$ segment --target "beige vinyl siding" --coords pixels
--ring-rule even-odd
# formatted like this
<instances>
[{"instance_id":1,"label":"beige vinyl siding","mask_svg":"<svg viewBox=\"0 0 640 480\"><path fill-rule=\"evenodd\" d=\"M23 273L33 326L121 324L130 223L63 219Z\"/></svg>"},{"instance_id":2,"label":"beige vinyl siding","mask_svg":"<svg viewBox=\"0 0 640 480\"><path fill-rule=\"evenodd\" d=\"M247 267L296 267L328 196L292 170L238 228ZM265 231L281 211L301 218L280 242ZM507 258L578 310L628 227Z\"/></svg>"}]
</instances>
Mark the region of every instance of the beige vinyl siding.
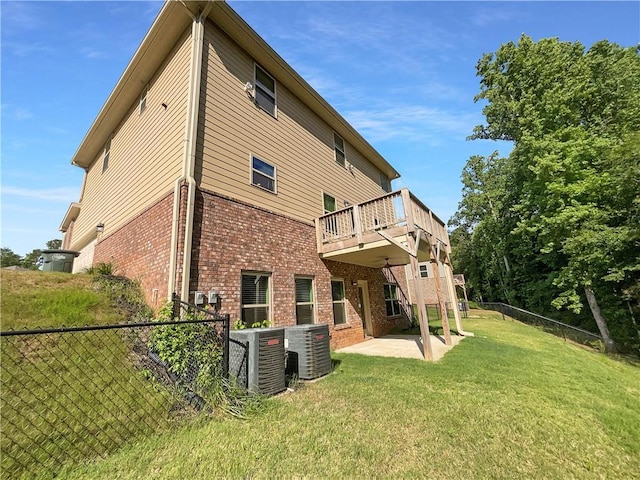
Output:
<instances>
[{"instance_id":1,"label":"beige vinyl siding","mask_svg":"<svg viewBox=\"0 0 640 480\"><path fill-rule=\"evenodd\" d=\"M277 119L256 107L243 88L247 82L254 83L254 60L210 21L206 25L205 40L204 78L202 84L198 157L203 159L196 169L196 179L203 188L234 198L307 222L323 214L322 191L328 191L337 198L338 208L342 208L346 199L353 204L384 194L380 185L380 171L345 141L346 161L354 166L351 172L335 162L333 130L278 81L278 72L267 71L276 79L277 103ZM251 154L277 167L277 196L250 185L250 164Z\"/></svg>"},{"instance_id":2,"label":"beige vinyl siding","mask_svg":"<svg viewBox=\"0 0 640 480\"><path fill-rule=\"evenodd\" d=\"M112 136L108 170L102 172L103 151L99 151L86 174L84 193L81 202L81 210L74 228L71 248L83 245L95 231L95 226L101 222L105 225L105 236L113 232L172 190L175 180L181 175L190 61L190 29L182 37L167 59L148 83L146 110L139 115L139 98L135 101ZM140 85L141 92L146 85Z\"/></svg>"}]
</instances>

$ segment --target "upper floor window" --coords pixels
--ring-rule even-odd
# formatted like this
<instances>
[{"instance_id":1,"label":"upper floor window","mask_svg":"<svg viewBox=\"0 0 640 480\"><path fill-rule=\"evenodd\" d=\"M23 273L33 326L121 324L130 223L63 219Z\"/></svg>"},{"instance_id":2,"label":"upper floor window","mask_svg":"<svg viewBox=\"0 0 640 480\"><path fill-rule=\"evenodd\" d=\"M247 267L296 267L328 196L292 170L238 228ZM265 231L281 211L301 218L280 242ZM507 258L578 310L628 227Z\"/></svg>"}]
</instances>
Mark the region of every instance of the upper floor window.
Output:
<instances>
[{"instance_id":1,"label":"upper floor window","mask_svg":"<svg viewBox=\"0 0 640 480\"><path fill-rule=\"evenodd\" d=\"M380 176L380 183L383 190L388 193L391 192L391 183L389 178L383 173L381 173Z\"/></svg>"},{"instance_id":2,"label":"upper floor window","mask_svg":"<svg viewBox=\"0 0 640 480\"><path fill-rule=\"evenodd\" d=\"M250 327L256 323L261 323L266 320L270 321L270 275L267 273L242 273L241 282L241 315L242 321L245 325Z\"/></svg>"},{"instance_id":3,"label":"upper floor window","mask_svg":"<svg viewBox=\"0 0 640 480\"><path fill-rule=\"evenodd\" d=\"M108 168L110 155L111 142L111 139L108 139L106 143L104 148L103 157L103 163L102 170L103 174Z\"/></svg>"},{"instance_id":4,"label":"upper floor window","mask_svg":"<svg viewBox=\"0 0 640 480\"><path fill-rule=\"evenodd\" d=\"M338 164L344 167L346 166L346 160L344 141L338 134L334 133L334 143L335 159Z\"/></svg>"},{"instance_id":5,"label":"upper floor window","mask_svg":"<svg viewBox=\"0 0 640 480\"><path fill-rule=\"evenodd\" d=\"M336 198L326 193L323 193L323 198L324 214L330 213L336 211L337 207Z\"/></svg>"},{"instance_id":6,"label":"upper floor window","mask_svg":"<svg viewBox=\"0 0 640 480\"><path fill-rule=\"evenodd\" d=\"M384 284L384 293L386 308L387 315L388 317L400 315L400 309L398 297L397 286L396 284Z\"/></svg>"},{"instance_id":7,"label":"upper floor window","mask_svg":"<svg viewBox=\"0 0 640 480\"><path fill-rule=\"evenodd\" d=\"M420 265L419 266L419 273L421 278L428 278L428 267L426 264L422 264Z\"/></svg>"},{"instance_id":8,"label":"upper floor window","mask_svg":"<svg viewBox=\"0 0 640 480\"><path fill-rule=\"evenodd\" d=\"M314 324L314 306L313 283L313 278L307 277L296 277L295 282L296 310L296 318L297 324Z\"/></svg>"},{"instance_id":9,"label":"upper floor window","mask_svg":"<svg viewBox=\"0 0 640 480\"><path fill-rule=\"evenodd\" d=\"M146 108L148 87L146 86L145 86L141 94L139 102L139 114L142 114Z\"/></svg>"},{"instance_id":10,"label":"upper floor window","mask_svg":"<svg viewBox=\"0 0 640 480\"><path fill-rule=\"evenodd\" d=\"M272 77L264 70L256 64L255 67L255 101L258 106L270 114L275 117L276 113L276 83L274 78Z\"/></svg>"},{"instance_id":11,"label":"upper floor window","mask_svg":"<svg viewBox=\"0 0 640 480\"><path fill-rule=\"evenodd\" d=\"M276 170L274 166L254 156L252 158L252 184L265 189L276 194Z\"/></svg>"}]
</instances>

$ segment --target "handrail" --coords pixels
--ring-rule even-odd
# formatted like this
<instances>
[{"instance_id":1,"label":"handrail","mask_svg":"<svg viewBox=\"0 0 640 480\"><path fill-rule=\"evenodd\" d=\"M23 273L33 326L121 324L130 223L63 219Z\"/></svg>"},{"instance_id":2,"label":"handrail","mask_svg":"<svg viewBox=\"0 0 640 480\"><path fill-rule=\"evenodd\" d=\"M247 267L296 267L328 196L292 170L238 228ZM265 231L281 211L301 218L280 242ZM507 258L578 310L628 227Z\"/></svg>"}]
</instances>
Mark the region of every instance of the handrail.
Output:
<instances>
[{"instance_id":1,"label":"handrail","mask_svg":"<svg viewBox=\"0 0 640 480\"><path fill-rule=\"evenodd\" d=\"M394 227L407 227L408 231L412 231L415 225L433 236L448 246L448 236L445 224L423 203L406 189L401 189L321 216L317 219L319 242L325 244L356 237L360 240L363 234ZM408 225L410 221L413 225Z\"/></svg>"}]
</instances>

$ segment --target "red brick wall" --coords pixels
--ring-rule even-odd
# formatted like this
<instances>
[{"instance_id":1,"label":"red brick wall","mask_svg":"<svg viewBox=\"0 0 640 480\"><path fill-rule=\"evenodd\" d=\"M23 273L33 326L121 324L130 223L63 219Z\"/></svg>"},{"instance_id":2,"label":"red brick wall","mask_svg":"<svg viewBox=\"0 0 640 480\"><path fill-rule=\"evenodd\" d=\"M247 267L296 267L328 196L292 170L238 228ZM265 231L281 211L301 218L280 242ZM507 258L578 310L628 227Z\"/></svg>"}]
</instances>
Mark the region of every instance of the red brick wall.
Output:
<instances>
[{"instance_id":1,"label":"red brick wall","mask_svg":"<svg viewBox=\"0 0 640 480\"><path fill-rule=\"evenodd\" d=\"M364 334L358 308L358 295L357 286L352 285L352 280L368 280L373 332L375 336L386 334L394 325L394 321L387 321L383 293L384 276L379 270L320 259L317 253L315 227L267 211L203 191L197 192L192 255L191 292L217 290L220 297L219 307L221 312L230 314L232 323L241 317L240 294L241 271L271 272L272 307L273 326L295 325L295 276L314 276L316 303L315 307L316 323L324 323L330 326L332 348L338 348L362 341ZM346 299L347 321L345 325L334 326L331 292L331 277L344 278Z\"/></svg>"},{"instance_id":2,"label":"red brick wall","mask_svg":"<svg viewBox=\"0 0 640 480\"><path fill-rule=\"evenodd\" d=\"M95 247L94 264L101 262L111 263L115 265L117 273L131 278L140 280L149 305L156 308L166 300L167 292L173 201L173 194L169 194L115 232L99 240ZM154 296L154 289L158 290Z\"/></svg>"},{"instance_id":3,"label":"red brick wall","mask_svg":"<svg viewBox=\"0 0 640 480\"><path fill-rule=\"evenodd\" d=\"M198 189L196 195L191 267L190 302L195 291L218 290L220 298L219 309L222 313L230 313L232 323L241 317L240 296L241 272L246 271L271 272L271 307L274 326L295 325L295 276L314 276L316 323L329 324L332 348L336 349L363 341L364 333L358 307L358 287L352 284L354 280L367 280L368 286L373 336L380 336L388 333L396 325L396 319L387 319L382 285L387 281L381 270L320 259L316 249L315 227L264 210ZM100 240L96 245L94 262L113 262L119 273L140 280L148 302L156 308L167 298L173 195L169 194L161 200L114 233ZM333 322L333 307L331 293L331 278L344 279L347 317L346 324L335 326ZM181 213L178 233L180 246L184 235L184 229L187 186L181 188ZM179 247L177 262L177 291L180 285L183 253Z\"/></svg>"}]
</instances>

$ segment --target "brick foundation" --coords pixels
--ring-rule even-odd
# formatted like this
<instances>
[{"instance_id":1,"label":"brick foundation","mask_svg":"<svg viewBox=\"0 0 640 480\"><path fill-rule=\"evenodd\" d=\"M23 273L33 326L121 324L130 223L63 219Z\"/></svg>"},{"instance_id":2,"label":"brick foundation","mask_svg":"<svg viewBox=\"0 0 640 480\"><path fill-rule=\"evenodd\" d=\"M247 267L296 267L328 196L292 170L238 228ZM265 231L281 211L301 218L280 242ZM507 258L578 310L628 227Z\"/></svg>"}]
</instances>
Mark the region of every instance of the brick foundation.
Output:
<instances>
[{"instance_id":1,"label":"brick foundation","mask_svg":"<svg viewBox=\"0 0 640 480\"><path fill-rule=\"evenodd\" d=\"M329 325L334 349L363 341L364 333L358 307L358 291L352 280L366 280L368 284L373 336L385 335L395 324L395 320L387 320L382 285L386 281L380 270L320 259L317 252L315 227L245 204L203 191L197 191L192 257L190 292L217 290L220 297L219 308L222 313L229 313L233 322L241 317L240 290L241 274L244 270L271 273L272 307L271 317L275 326L296 325L295 304L295 276L313 276L315 289L315 322ZM331 278L344 279L345 288L347 324L334 326L331 287Z\"/></svg>"},{"instance_id":2,"label":"brick foundation","mask_svg":"<svg viewBox=\"0 0 640 480\"><path fill-rule=\"evenodd\" d=\"M173 201L173 194L169 194L112 234L99 240L96 245L93 261L94 265L101 262L114 264L117 273L132 279L139 279L149 305L156 309L167 299L167 292Z\"/></svg>"},{"instance_id":3,"label":"brick foundation","mask_svg":"<svg viewBox=\"0 0 640 480\"><path fill-rule=\"evenodd\" d=\"M321 259L317 252L315 227L250 205L197 189L196 195L191 265L190 302L195 291L218 290L220 300L217 306L221 313L230 313L232 323L241 317L241 275L243 271L269 272L271 276L271 315L274 326L296 325L295 276L310 276L314 278L315 300L315 322L329 325L332 348L336 349L362 341L365 336L360 313L357 280L367 280L371 315L371 333L375 336L386 335L398 322L398 318L387 319L383 285L387 281L382 270ZM148 302L156 309L167 297L167 292L173 199L174 194L170 194L112 234L98 242L95 249L94 264L100 262L113 262L119 273L140 280ZM344 280L346 303L346 324L334 326L331 286L332 277ZM179 240L176 278L178 292L182 276L181 270L187 190L186 185L181 188ZM396 275L400 289L406 289L404 277L399 270Z\"/></svg>"}]
</instances>

